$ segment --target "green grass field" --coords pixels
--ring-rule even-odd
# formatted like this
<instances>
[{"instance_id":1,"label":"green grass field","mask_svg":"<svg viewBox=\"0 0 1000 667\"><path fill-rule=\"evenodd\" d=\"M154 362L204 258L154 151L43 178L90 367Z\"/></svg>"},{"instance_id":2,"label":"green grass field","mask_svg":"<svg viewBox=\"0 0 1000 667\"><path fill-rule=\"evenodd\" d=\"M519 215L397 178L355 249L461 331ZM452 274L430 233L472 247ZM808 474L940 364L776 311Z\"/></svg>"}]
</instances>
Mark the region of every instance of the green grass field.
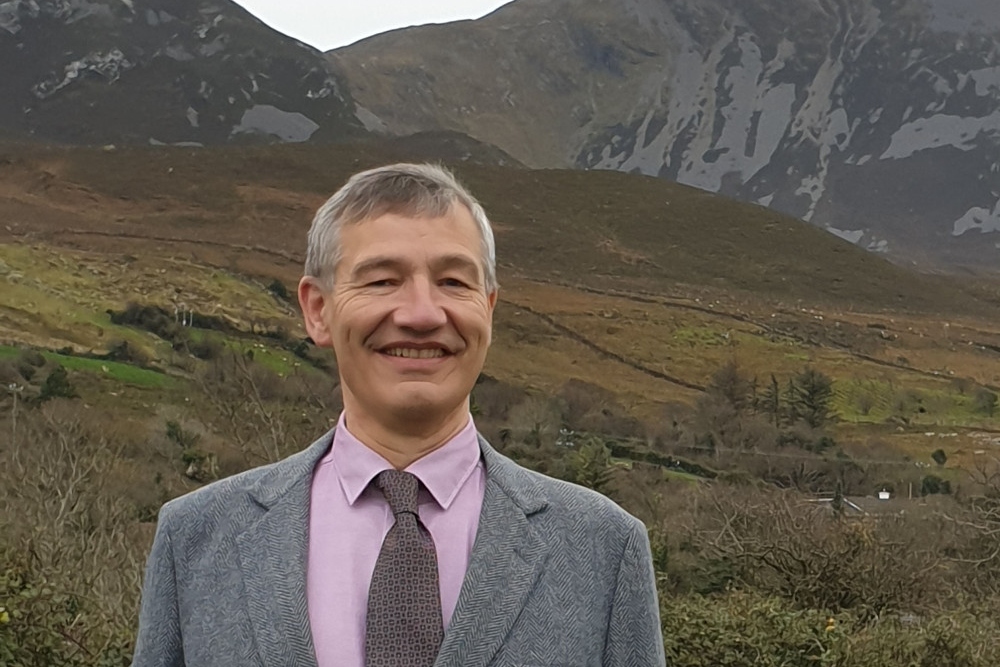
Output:
<instances>
[{"instance_id":1,"label":"green grass field","mask_svg":"<svg viewBox=\"0 0 1000 667\"><path fill-rule=\"evenodd\" d=\"M170 388L176 384L176 379L161 372L119 362L74 356L51 351L41 351L42 356L49 362L60 365L68 370L94 374L118 383L137 387L161 389ZM0 346L0 360L13 359L23 353L23 348L12 346Z\"/></svg>"}]
</instances>

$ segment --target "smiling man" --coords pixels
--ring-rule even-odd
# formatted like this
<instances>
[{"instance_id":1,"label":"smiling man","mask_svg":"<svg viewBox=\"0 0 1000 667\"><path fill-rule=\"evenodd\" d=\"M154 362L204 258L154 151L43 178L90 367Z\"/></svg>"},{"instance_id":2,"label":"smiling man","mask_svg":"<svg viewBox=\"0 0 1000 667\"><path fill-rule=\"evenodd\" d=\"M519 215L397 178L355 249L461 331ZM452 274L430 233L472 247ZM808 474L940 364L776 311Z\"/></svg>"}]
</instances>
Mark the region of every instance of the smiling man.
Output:
<instances>
[{"instance_id":1,"label":"smiling man","mask_svg":"<svg viewBox=\"0 0 1000 667\"><path fill-rule=\"evenodd\" d=\"M497 289L493 232L482 208L448 171L436 166L400 164L356 174L319 210L313 221L299 297L308 333L316 344L335 350L345 405L336 427L303 451L283 461L211 485L163 506L147 569L134 665L292 665L362 667L471 667L530 665L652 666L665 664L648 538L641 523L596 493L528 471L496 452L476 433L468 398L489 349Z\"/></svg>"}]
</instances>

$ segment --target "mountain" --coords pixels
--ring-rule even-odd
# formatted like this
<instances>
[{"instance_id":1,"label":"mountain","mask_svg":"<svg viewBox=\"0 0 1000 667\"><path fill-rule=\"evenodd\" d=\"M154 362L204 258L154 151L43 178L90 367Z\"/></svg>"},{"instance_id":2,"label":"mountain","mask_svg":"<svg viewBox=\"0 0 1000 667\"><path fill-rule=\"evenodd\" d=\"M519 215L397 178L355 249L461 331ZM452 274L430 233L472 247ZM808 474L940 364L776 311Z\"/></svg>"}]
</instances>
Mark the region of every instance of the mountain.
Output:
<instances>
[{"instance_id":1,"label":"mountain","mask_svg":"<svg viewBox=\"0 0 1000 667\"><path fill-rule=\"evenodd\" d=\"M215 144L236 141L276 141L334 140L363 136L366 132L343 83L320 52L274 31L229 0L15 0L0 3L0 59L4 71L0 87L0 137L86 144L123 143L184 143Z\"/></svg>"},{"instance_id":2,"label":"mountain","mask_svg":"<svg viewBox=\"0 0 1000 667\"><path fill-rule=\"evenodd\" d=\"M422 130L454 130L494 144L530 166L611 169L657 176L767 206L811 222L868 249L927 266L998 267L1000 249L1000 5L993 0L517 0L479 21L412 28L383 34L328 54L364 114L376 116L387 133L404 134Z\"/></svg>"}]
</instances>

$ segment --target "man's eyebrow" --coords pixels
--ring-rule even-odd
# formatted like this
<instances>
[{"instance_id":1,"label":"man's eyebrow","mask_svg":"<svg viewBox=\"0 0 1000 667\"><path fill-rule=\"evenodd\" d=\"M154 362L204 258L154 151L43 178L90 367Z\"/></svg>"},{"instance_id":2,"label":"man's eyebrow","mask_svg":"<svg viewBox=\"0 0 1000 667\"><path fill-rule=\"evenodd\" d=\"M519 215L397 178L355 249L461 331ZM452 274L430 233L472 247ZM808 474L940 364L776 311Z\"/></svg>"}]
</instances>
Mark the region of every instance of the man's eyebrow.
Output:
<instances>
[{"instance_id":1,"label":"man's eyebrow","mask_svg":"<svg viewBox=\"0 0 1000 667\"><path fill-rule=\"evenodd\" d=\"M463 270L470 270L478 275L480 271L480 264L467 256L460 254L449 254L434 259L432 263L434 268L438 270L456 269Z\"/></svg>"},{"instance_id":2,"label":"man's eyebrow","mask_svg":"<svg viewBox=\"0 0 1000 667\"><path fill-rule=\"evenodd\" d=\"M353 267L351 273L352 277L356 277L363 274L382 269L398 269L406 265L406 263L396 258L384 256L377 256L362 261Z\"/></svg>"},{"instance_id":3,"label":"man's eyebrow","mask_svg":"<svg viewBox=\"0 0 1000 667\"><path fill-rule=\"evenodd\" d=\"M406 269L410 266L409 262L399 258L388 256L376 256L363 260L353 267L350 276L355 279L369 273L381 270L401 271ZM439 256L432 259L431 268L435 271L457 270L470 272L478 279L482 279L481 266L478 262L466 255L457 253Z\"/></svg>"}]
</instances>

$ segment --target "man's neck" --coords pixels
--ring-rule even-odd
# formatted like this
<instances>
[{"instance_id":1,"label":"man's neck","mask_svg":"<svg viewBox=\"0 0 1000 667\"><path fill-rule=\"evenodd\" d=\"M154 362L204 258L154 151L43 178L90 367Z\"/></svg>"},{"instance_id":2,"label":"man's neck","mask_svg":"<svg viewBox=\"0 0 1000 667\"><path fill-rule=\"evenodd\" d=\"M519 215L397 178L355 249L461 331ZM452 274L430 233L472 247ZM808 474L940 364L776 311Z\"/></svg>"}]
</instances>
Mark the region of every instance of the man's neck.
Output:
<instances>
[{"instance_id":1,"label":"man's neck","mask_svg":"<svg viewBox=\"0 0 1000 667\"><path fill-rule=\"evenodd\" d=\"M446 444L467 425L469 416L467 407L452 414L445 420L436 420L432 423L417 423L412 419L404 419L398 424L391 421L369 419L364 413L351 410L345 405L345 424L350 433L366 446L387 460L398 470L403 470L419 459Z\"/></svg>"}]
</instances>

